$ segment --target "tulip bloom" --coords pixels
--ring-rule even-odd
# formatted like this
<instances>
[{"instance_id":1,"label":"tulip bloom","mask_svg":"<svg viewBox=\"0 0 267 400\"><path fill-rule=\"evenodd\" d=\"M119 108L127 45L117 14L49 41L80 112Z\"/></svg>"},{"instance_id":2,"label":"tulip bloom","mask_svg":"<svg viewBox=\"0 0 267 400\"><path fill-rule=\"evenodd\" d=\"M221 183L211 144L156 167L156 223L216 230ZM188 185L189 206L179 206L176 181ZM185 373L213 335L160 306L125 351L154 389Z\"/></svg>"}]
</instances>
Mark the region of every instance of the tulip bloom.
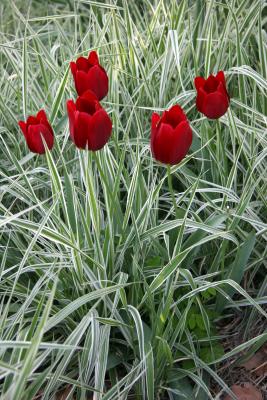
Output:
<instances>
[{"instance_id":1,"label":"tulip bloom","mask_svg":"<svg viewBox=\"0 0 267 400\"><path fill-rule=\"evenodd\" d=\"M72 140L78 148L87 149L94 151L99 150L105 146L111 135L112 127L112 122L106 111L103 109L94 93L88 90L82 96L78 97L76 103L71 100L67 100L67 109L69 118L70 134Z\"/></svg>"},{"instance_id":2,"label":"tulip bloom","mask_svg":"<svg viewBox=\"0 0 267 400\"><path fill-rule=\"evenodd\" d=\"M108 78L107 74L105 70L99 63L97 52L93 51L89 53L88 58L83 57L79 57L76 62L70 62L70 66L72 74L74 79L76 90L80 97L85 91L90 90L95 93L99 101L104 98L107 94L108 90Z\"/></svg>"},{"instance_id":3,"label":"tulip bloom","mask_svg":"<svg viewBox=\"0 0 267 400\"><path fill-rule=\"evenodd\" d=\"M224 73L223 71L219 71L216 76L210 75L206 80L202 77L195 77L195 86L197 91L197 95L196 104L198 110L210 119L217 119L225 114L229 106L230 101L230 97L227 91Z\"/></svg>"},{"instance_id":4,"label":"tulip bloom","mask_svg":"<svg viewBox=\"0 0 267 400\"><path fill-rule=\"evenodd\" d=\"M173 165L178 164L186 155L192 143L192 131L185 114L179 105L175 105L168 110L164 111L161 117L157 113L153 113L151 125L151 147L152 153L155 159L163 163Z\"/></svg>"},{"instance_id":5,"label":"tulip bloom","mask_svg":"<svg viewBox=\"0 0 267 400\"><path fill-rule=\"evenodd\" d=\"M46 143L47 147L51 150L53 146L54 142L54 134L52 128L47 119L46 114L44 110L40 110L36 116L29 116L26 122L20 120L18 123L21 129L26 140L28 146L31 151L35 153L41 154L45 153L45 147L43 141L43 139Z\"/></svg>"}]
</instances>

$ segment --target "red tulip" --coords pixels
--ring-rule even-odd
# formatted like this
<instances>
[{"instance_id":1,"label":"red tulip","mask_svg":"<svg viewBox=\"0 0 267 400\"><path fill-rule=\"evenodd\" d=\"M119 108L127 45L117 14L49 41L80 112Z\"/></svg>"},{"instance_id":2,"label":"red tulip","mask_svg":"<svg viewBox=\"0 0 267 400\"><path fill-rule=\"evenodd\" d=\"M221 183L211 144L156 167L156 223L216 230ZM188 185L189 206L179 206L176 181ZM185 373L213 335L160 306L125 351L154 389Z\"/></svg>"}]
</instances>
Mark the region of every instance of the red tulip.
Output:
<instances>
[{"instance_id":1,"label":"red tulip","mask_svg":"<svg viewBox=\"0 0 267 400\"><path fill-rule=\"evenodd\" d=\"M224 115L229 107L230 99L229 95L226 88L225 76L223 71L219 71L216 76L210 75L206 80L202 77L195 77L195 86L197 91L197 95L196 104L198 110L205 115L210 119L217 119Z\"/></svg>"},{"instance_id":2,"label":"red tulip","mask_svg":"<svg viewBox=\"0 0 267 400\"><path fill-rule=\"evenodd\" d=\"M88 148L89 150L96 151L104 147L111 135L112 123L110 118L107 113L102 107L98 101L94 93L88 90L82 96L78 97L75 104L72 99L67 101L67 108L68 112L71 138L77 147L83 149Z\"/></svg>"},{"instance_id":3,"label":"red tulip","mask_svg":"<svg viewBox=\"0 0 267 400\"><path fill-rule=\"evenodd\" d=\"M88 58L83 57L79 57L76 62L70 62L70 66L73 76L75 84L76 89L79 96L81 96L85 91L90 90L94 92L97 97L99 101L107 95L108 91L108 78L107 74L105 70L99 63L97 52L93 51L89 53Z\"/></svg>"},{"instance_id":4,"label":"red tulip","mask_svg":"<svg viewBox=\"0 0 267 400\"><path fill-rule=\"evenodd\" d=\"M54 141L54 134L52 128L47 119L46 114L44 110L40 110L36 116L29 116L26 122L20 120L18 123L23 133L26 140L28 146L31 151L35 153L41 154L45 153L45 147L43 141L45 141L50 151L53 147Z\"/></svg>"},{"instance_id":5,"label":"red tulip","mask_svg":"<svg viewBox=\"0 0 267 400\"><path fill-rule=\"evenodd\" d=\"M157 113L153 113L151 125L151 148L154 158L162 163L174 165L179 163L186 155L192 143L192 132L186 116L182 109L179 105L175 105L168 110L163 112L161 118Z\"/></svg>"}]
</instances>

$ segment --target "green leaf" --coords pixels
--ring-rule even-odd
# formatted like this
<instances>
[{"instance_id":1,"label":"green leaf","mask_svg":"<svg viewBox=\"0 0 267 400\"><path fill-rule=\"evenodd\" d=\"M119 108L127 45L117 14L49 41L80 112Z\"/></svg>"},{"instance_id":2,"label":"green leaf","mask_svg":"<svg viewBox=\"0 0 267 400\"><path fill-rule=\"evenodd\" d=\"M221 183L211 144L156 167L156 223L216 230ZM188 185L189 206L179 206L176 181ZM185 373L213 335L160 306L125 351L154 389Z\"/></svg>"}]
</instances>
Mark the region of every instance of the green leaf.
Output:
<instances>
[{"instance_id":1,"label":"green leaf","mask_svg":"<svg viewBox=\"0 0 267 400\"><path fill-rule=\"evenodd\" d=\"M232 280L236 282L236 283L240 283L244 275L245 269L249 258L253 250L255 244L256 236L254 232L251 232L243 243L238 250L234 261L229 268L229 271L227 275L227 278ZM227 299L223 295L219 293L217 297L216 307L216 311L221 312L227 303ZM232 287L227 287L225 290L228 296L232 297L235 291Z\"/></svg>"}]
</instances>

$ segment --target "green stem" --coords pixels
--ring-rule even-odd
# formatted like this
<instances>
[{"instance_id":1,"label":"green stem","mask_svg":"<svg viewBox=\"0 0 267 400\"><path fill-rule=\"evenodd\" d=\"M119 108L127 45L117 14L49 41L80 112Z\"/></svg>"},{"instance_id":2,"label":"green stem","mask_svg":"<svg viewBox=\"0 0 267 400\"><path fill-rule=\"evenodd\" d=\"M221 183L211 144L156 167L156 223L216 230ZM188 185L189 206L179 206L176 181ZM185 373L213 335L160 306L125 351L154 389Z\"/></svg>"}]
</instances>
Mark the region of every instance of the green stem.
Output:
<instances>
[{"instance_id":1,"label":"green stem","mask_svg":"<svg viewBox=\"0 0 267 400\"><path fill-rule=\"evenodd\" d=\"M168 185L172 200L173 205L175 212L176 218L178 218L178 208L177 206L175 197L172 183L171 166L169 165L167 165L167 169Z\"/></svg>"},{"instance_id":2,"label":"green stem","mask_svg":"<svg viewBox=\"0 0 267 400\"><path fill-rule=\"evenodd\" d=\"M225 148L225 144L222 137L222 132L221 134L222 129L221 124L219 120L216 121L217 140L218 158L219 156L218 160L222 160L222 167L223 171L225 171L227 166L227 160ZM223 182L224 185L227 183ZM227 174L226 175L227 177Z\"/></svg>"}]
</instances>

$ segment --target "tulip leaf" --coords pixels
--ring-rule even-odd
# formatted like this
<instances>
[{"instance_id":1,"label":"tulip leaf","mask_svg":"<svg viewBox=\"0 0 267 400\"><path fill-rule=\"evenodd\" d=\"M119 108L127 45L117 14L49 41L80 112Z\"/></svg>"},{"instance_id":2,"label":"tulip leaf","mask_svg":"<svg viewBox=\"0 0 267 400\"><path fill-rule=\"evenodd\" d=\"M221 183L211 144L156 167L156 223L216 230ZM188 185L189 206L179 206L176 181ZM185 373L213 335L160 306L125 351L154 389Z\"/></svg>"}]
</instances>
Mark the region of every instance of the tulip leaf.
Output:
<instances>
[{"instance_id":1,"label":"tulip leaf","mask_svg":"<svg viewBox=\"0 0 267 400\"><path fill-rule=\"evenodd\" d=\"M234 262L230 266L227 274L227 278L232 280L239 284L244 276L245 268L247 263L255 244L256 237L254 232L251 232L243 243L239 248L236 255ZM222 294L218 294L216 305L216 311L221 312L225 306L227 302L227 300ZM227 287L224 291L231 298L235 292L235 289L231 287Z\"/></svg>"}]
</instances>

